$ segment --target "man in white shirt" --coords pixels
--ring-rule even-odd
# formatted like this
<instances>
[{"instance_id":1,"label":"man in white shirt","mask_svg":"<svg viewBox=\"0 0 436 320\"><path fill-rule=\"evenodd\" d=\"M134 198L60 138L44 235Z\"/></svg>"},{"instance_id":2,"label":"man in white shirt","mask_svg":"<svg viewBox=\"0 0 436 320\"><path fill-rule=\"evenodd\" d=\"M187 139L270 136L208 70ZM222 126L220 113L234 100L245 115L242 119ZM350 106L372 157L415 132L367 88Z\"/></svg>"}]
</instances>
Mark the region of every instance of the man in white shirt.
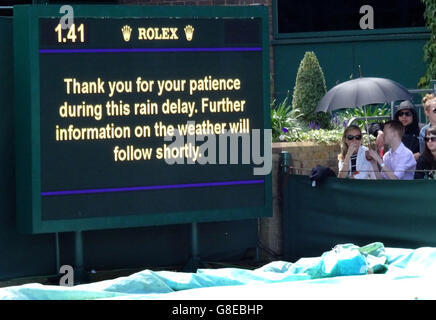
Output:
<instances>
[{"instance_id":1,"label":"man in white shirt","mask_svg":"<svg viewBox=\"0 0 436 320\"><path fill-rule=\"evenodd\" d=\"M404 127L400 121L396 120L391 120L386 122L383 130L385 143L390 146L390 150L381 158L375 150L369 150L368 153L369 157L373 159L371 162L376 175L377 179L410 180L413 180L414 176L414 171L416 167L416 161L411 151L406 147L404 145L401 140L404 133ZM377 165L377 163L380 167L380 171Z\"/></svg>"}]
</instances>

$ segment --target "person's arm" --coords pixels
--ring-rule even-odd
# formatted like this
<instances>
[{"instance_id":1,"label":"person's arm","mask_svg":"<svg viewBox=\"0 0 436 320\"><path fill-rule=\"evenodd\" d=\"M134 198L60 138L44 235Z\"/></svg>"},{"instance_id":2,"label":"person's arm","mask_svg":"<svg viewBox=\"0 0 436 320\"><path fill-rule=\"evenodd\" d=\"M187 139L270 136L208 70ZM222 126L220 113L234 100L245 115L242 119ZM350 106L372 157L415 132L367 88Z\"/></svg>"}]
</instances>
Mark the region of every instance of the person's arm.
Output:
<instances>
[{"instance_id":1,"label":"person's arm","mask_svg":"<svg viewBox=\"0 0 436 320\"><path fill-rule=\"evenodd\" d=\"M403 179L405 175L409 176L411 171L414 172L416 168L416 161L413 156L414 155L410 153L410 154L402 156L396 163L396 166L394 174L398 179Z\"/></svg>"},{"instance_id":2,"label":"person's arm","mask_svg":"<svg viewBox=\"0 0 436 320\"><path fill-rule=\"evenodd\" d=\"M347 155L344 160L339 163L339 167L338 178L346 178L348 174L349 170L349 156L347 160ZM341 165L342 163L342 167Z\"/></svg>"},{"instance_id":3,"label":"person's arm","mask_svg":"<svg viewBox=\"0 0 436 320\"><path fill-rule=\"evenodd\" d=\"M381 167L381 172L383 172L388 179L393 180L397 180L401 179L404 174L404 172L402 172L400 176L397 176L398 172L393 172L391 168L388 166L383 164L385 163L383 162L382 161L383 165L380 163L379 163Z\"/></svg>"},{"instance_id":4,"label":"person's arm","mask_svg":"<svg viewBox=\"0 0 436 320\"><path fill-rule=\"evenodd\" d=\"M353 144L349 147L348 151L343 160L342 167L339 168L338 177L339 178L347 178L350 168L349 169L350 159L351 155L355 152L357 148L356 148L354 144Z\"/></svg>"},{"instance_id":5,"label":"person's arm","mask_svg":"<svg viewBox=\"0 0 436 320\"><path fill-rule=\"evenodd\" d=\"M378 155L378 153L373 150L369 150L369 153L372 158L373 159L377 162L381 169L379 173L379 175L381 171L386 177L388 179L394 180L398 180L399 179L394 173L390 167L384 163L383 159Z\"/></svg>"},{"instance_id":6,"label":"person's arm","mask_svg":"<svg viewBox=\"0 0 436 320\"><path fill-rule=\"evenodd\" d=\"M376 161L374 160L370 160L371 165L373 169L374 173L376 179L383 179L383 177L380 172Z\"/></svg>"},{"instance_id":7,"label":"person's arm","mask_svg":"<svg viewBox=\"0 0 436 320\"><path fill-rule=\"evenodd\" d=\"M403 156L396 160L395 167L395 169L394 173L390 168L386 168L385 172L385 175L389 177L389 179L394 179L399 180L403 179L407 172L412 170L414 171L416 166L416 162L412 154L410 153L409 155ZM387 172L389 170L392 172ZM384 167L388 167L387 165Z\"/></svg>"}]
</instances>

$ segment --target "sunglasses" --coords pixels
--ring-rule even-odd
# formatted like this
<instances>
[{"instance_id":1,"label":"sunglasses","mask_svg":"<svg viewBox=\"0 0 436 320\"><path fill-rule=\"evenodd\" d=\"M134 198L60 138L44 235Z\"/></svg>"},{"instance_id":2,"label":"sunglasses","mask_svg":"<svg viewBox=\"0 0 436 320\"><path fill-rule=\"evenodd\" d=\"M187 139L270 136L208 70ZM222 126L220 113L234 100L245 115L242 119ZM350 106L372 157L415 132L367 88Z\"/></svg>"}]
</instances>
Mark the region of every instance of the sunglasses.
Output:
<instances>
[{"instance_id":1,"label":"sunglasses","mask_svg":"<svg viewBox=\"0 0 436 320\"><path fill-rule=\"evenodd\" d=\"M354 136L353 135L349 135L348 134L347 139L350 141L354 139L358 140L358 141L362 139L362 135L358 135Z\"/></svg>"},{"instance_id":2,"label":"sunglasses","mask_svg":"<svg viewBox=\"0 0 436 320\"><path fill-rule=\"evenodd\" d=\"M428 141L435 142L436 142L436 136L432 136L430 137L426 137L424 138L425 142L430 142Z\"/></svg>"},{"instance_id":3,"label":"sunglasses","mask_svg":"<svg viewBox=\"0 0 436 320\"><path fill-rule=\"evenodd\" d=\"M406 111L404 112L399 112L398 115L400 117L404 116L408 117L412 116L412 113L410 111Z\"/></svg>"}]
</instances>

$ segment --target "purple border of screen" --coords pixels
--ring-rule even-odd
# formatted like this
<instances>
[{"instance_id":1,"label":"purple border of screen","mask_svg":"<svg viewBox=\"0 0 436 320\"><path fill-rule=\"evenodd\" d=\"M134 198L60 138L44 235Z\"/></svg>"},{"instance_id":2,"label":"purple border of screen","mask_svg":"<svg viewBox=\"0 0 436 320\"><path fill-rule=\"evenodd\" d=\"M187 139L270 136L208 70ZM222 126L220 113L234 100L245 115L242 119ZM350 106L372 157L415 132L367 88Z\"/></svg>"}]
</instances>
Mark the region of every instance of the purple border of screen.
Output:
<instances>
[{"instance_id":1,"label":"purple border of screen","mask_svg":"<svg viewBox=\"0 0 436 320\"><path fill-rule=\"evenodd\" d=\"M116 53L147 52L151 53L156 52L156 53L163 52L225 52L262 51L262 47L217 47L215 48L119 48L97 49L40 49L39 52L42 53Z\"/></svg>"},{"instance_id":2,"label":"purple border of screen","mask_svg":"<svg viewBox=\"0 0 436 320\"><path fill-rule=\"evenodd\" d=\"M212 182L202 183L196 183L180 184L166 185L144 186L133 187L113 188L92 189L74 190L55 191L41 192L41 196L51 196L68 195L87 194L106 193L139 191L154 190L170 189L191 188L206 187L229 186L239 185L256 184L263 184L265 180L241 180L237 181Z\"/></svg>"}]
</instances>

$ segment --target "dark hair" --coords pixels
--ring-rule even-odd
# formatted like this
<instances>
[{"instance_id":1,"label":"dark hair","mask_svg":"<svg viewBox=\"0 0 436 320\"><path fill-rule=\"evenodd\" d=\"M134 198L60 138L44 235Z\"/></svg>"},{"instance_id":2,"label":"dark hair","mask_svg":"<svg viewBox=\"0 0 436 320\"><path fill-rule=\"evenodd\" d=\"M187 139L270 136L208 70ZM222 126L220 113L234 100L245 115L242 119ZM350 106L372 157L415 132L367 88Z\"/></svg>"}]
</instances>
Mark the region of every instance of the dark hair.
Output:
<instances>
[{"instance_id":1,"label":"dark hair","mask_svg":"<svg viewBox=\"0 0 436 320\"><path fill-rule=\"evenodd\" d=\"M425 146L423 151L422 156L425 162L431 164L431 170L435 170L436 168L436 160L433 155L431 151L429 149L427 145L427 143L425 143ZM426 136L430 136L431 135L436 136L436 126L431 126L427 129L426 134Z\"/></svg>"},{"instance_id":2,"label":"dark hair","mask_svg":"<svg viewBox=\"0 0 436 320\"><path fill-rule=\"evenodd\" d=\"M416 136L420 135L419 134L419 130L420 132L419 125L418 116L416 110L412 107L410 108L405 108L397 111L395 114L393 119L398 120L399 120L399 113L405 110L409 110L412 114L413 122L410 124L405 127L405 132L403 133Z\"/></svg>"},{"instance_id":3,"label":"dark hair","mask_svg":"<svg viewBox=\"0 0 436 320\"><path fill-rule=\"evenodd\" d=\"M400 140L403 136L405 131L405 129L402 123L398 120L389 120L384 124L384 128L386 128L386 126L388 126L398 133Z\"/></svg>"}]
</instances>

